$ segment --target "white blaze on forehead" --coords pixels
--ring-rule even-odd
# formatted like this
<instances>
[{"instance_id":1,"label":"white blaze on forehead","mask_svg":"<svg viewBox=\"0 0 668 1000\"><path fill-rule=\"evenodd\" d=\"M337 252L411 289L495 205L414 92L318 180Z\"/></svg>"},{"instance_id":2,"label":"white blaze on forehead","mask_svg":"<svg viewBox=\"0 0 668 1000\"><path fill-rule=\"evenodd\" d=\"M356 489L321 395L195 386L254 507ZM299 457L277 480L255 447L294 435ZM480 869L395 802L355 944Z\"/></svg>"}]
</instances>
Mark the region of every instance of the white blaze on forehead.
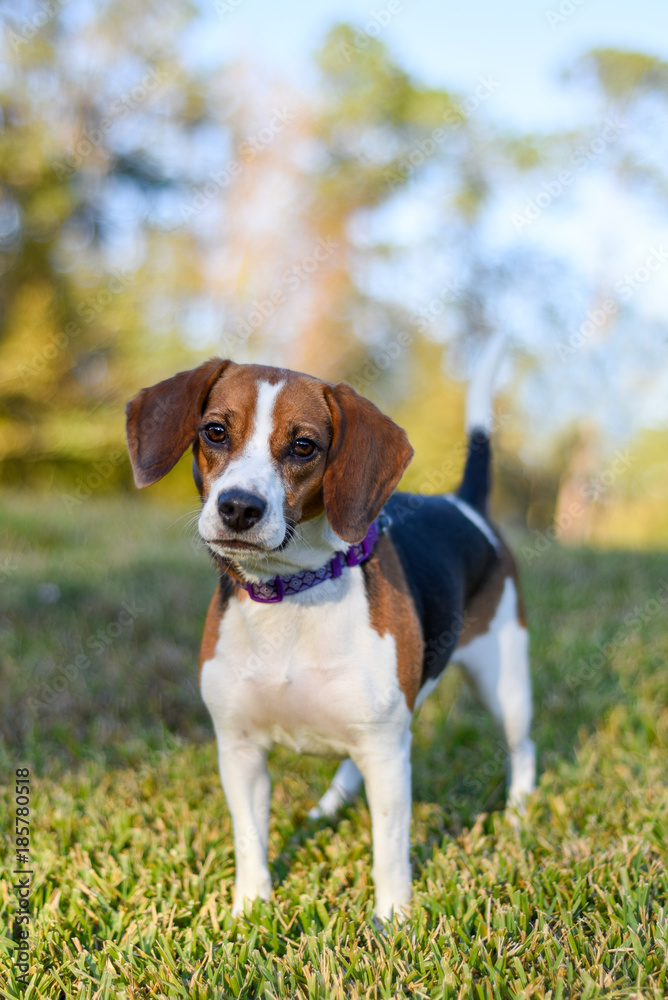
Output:
<instances>
[{"instance_id":1,"label":"white blaze on forehead","mask_svg":"<svg viewBox=\"0 0 668 1000\"><path fill-rule=\"evenodd\" d=\"M266 481L269 471L275 473L270 447L270 440L273 430L273 416L276 400L284 384L282 381L275 384L264 382L259 383L252 431L249 439L238 458L232 461L221 478L233 477L242 471L245 477L257 476L260 481Z\"/></svg>"},{"instance_id":2,"label":"white blaze on forehead","mask_svg":"<svg viewBox=\"0 0 668 1000\"><path fill-rule=\"evenodd\" d=\"M253 426L249 437L238 456L230 462L225 470L215 483L212 492L218 493L222 490L236 488L258 493L271 504L271 495L279 481L270 448L270 441L274 424L273 417L276 400L284 384L282 381L275 384L263 381L258 384Z\"/></svg>"},{"instance_id":3,"label":"white blaze on forehead","mask_svg":"<svg viewBox=\"0 0 668 1000\"><path fill-rule=\"evenodd\" d=\"M260 382L258 386L258 393L256 403L255 418L252 436L252 440L265 443L269 454L269 442L273 427L273 416L276 400L284 385L284 380L274 384L266 382Z\"/></svg>"},{"instance_id":4,"label":"white blaze on forehead","mask_svg":"<svg viewBox=\"0 0 668 1000\"><path fill-rule=\"evenodd\" d=\"M249 437L238 456L230 461L223 473L214 481L200 517L200 532L205 539L219 535L218 497L222 491L237 489L256 494L268 503L266 513L257 526L244 533L248 540L272 548L283 542L286 528L283 512L285 493L279 472L271 454L270 441L274 426L274 412L276 400L285 383L281 381L275 384L264 381L258 383L253 425Z\"/></svg>"}]
</instances>

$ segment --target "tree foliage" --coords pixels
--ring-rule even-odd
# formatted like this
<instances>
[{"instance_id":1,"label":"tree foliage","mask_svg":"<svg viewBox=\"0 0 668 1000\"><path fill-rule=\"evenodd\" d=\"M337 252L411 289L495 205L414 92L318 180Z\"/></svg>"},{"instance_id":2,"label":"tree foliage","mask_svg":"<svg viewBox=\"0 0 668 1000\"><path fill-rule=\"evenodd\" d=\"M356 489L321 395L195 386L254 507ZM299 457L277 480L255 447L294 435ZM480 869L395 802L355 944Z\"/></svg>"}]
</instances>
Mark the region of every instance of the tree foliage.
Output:
<instances>
[{"instance_id":1,"label":"tree foliage","mask_svg":"<svg viewBox=\"0 0 668 1000\"><path fill-rule=\"evenodd\" d=\"M420 456L408 478L410 487L431 489L446 467L449 487L461 462L461 381L482 341L501 325L523 346L514 359L515 381L506 387L507 422L498 432L500 505L538 524L550 521L577 447L576 417L564 417L592 370L586 351L567 346L610 293L600 276L581 273L577 263L535 238L532 209L584 148L586 165L547 209L557 220L596 174L605 183L633 186L664 206L667 171L645 125L648 110L666 103L667 64L643 53L596 49L582 57L570 73L573 86L596 94L603 112L629 122L601 156L592 154L601 122L549 136L512 134L494 125L495 80L482 77L469 95L426 86L403 69L381 41L346 23L332 27L316 56L319 84L309 95L251 65L199 65L185 40L204 15L184 0L92 4L87 0L42 9L22 0L6 11L2 41L0 163L0 452L4 484L73 483L106 463L105 485L130 484L123 434L123 403L139 388L214 353L300 368L329 379L345 378L404 422ZM615 309L592 337L603 353L634 319L636 307L617 300ZM570 357L555 381L553 360L560 346ZM526 423L545 399L551 403L545 421ZM514 233L508 220L525 219Z\"/></svg>"}]
</instances>

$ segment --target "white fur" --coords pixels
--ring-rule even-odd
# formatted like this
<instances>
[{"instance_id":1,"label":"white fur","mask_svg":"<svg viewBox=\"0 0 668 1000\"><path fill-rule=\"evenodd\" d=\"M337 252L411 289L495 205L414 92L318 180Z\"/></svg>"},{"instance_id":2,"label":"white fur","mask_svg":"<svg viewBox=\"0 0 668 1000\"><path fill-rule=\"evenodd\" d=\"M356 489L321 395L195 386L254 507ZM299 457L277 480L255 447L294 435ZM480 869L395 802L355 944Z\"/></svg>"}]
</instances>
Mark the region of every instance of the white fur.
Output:
<instances>
[{"instance_id":1,"label":"white fur","mask_svg":"<svg viewBox=\"0 0 668 1000\"><path fill-rule=\"evenodd\" d=\"M518 599L514 581L510 577L506 579L500 603L487 633L476 637L456 649L452 659L461 665L467 679L480 701L488 710L503 732L509 749L510 784L508 802L510 806L521 809L526 798L535 788L535 747L529 736L532 713L532 704L527 631L518 621Z\"/></svg>"},{"instance_id":2,"label":"white fur","mask_svg":"<svg viewBox=\"0 0 668 1000\"><path fill-rule=\"evenodd\" d=\"M270 439L273 428L273 413L276 399L285 383L281 382L274 385L267 382L259 382L253 429L240 455L230 461L224 471L212 485L209 496L201 512L198 526L200 535L214 551L223 556L230 556L230 550L214 540L222 537L239 538L222 524L218 509L218 497L222 492L232 489L239 489L257 495L267 503L267 509L263 518L254 526L243 533L243 539L251 544L273 549L284 541L286 529L284 510L285 492L281 478L270 451Z\"/></svg>"},{"instance_id":3,"label":"white fur","mask_svg":"<svg viewBox=\"0 0 668 1000\"><path fill-rule=\"evenodd\" d=\"M341 577L295 595L275 606L231 600L223 617L213 657L202 664L201 691L212 717L218 741L221 776L232 815L238 859L234 911L243 910L243 900L270 891L266 858L266 821L270 791L266 774L265 753L275 742L297 751L350 757L365 780L374 829L374 868L377 915L386 917L405 906L410 897L409 840L411 811L409 746L411 714L398 684L395 638L389 633L381 637L370 625L368 604L361 568L345 568Z\"/></svg>"},{"instance_id":4,"label":"white fur","mask_svg":"<svg viewBox=\"0 0 668 1000\"><path fill-rule=\"evenodd\" d=\"M417 695L414 707L415 712L426 699L438 686L443 675L443 672L437 676L426 680Z\"/></svg>"},{"instance_id":5,"label":"white fur","mask_svg":"<svg viewBox=\"0 0 668 1000\"><path fill-rule=\"evenodd\" d=\"M353 800L359 792L363 781L362 774L350 758L346 758L339 766L329 788L321 798L316 806L309 811L309 819L316 820L323 818L334 818L343 806Z\"/></svg>"},{"instance_id":6,"label":"white fur","mask_svg":"<svg viewBox=\"0 0 668 1000\"><path fill-rule=\"evenodd\" d=\"M467 435L478 428L489 435L492 425L492 392L495 374L503 351L505 340L505 335L499 331L492 336L486 344L481 357L476 367L467 392L465 424Z\"/></svg>"}]
</instances>

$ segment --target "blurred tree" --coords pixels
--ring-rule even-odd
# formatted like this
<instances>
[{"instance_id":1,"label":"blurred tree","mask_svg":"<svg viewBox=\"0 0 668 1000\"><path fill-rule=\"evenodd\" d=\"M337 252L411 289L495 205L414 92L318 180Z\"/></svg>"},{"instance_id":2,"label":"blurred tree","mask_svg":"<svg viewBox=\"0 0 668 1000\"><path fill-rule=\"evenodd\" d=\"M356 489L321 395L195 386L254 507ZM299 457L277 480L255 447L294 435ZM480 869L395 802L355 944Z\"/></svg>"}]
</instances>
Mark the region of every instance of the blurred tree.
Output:
<instances>
[{"instance_id":1,"label":"blurred tree","mask_svg":"<svg viewBox=\"0 0 668 1000\"><path fill-rule=\"evenodd\" d=\"M315 135L320 158L318 174L306 207L314 237L335 246L327 270L319 286L316 306L306 320L299 341L300 364L308 371L316 367L326 377L349 375L367 360L370 346L381 347L408 327L408 315L401 309L387 303L364 287L370 253L391 254L390 246L365 246L354 231L366 214L391 200L414 172L411 156L426 160L437 152L455 118L452 98L446 92L421 87L393 63L384 44L342 24L331 30L317 59L322 75L322 95L315 124Z\"/></svg>"},{"instance_id":2,"label":"blurred tree","mask_svg":"<svg viewBox=\"0 0 668 1000\"><path fill-rule=\"evenodd\" d=\"M183 187L185 167L164 154L175 130L192 131L203 127L204 110L197 79L186 71L169 43L193 14L185 2L102 5L78 4L76 10L23 2L5 6L0 83L0 242L4 251L0 284L0 452L4 482L49 483L52 479L93 473L111 484L126 476L121 404L143 381L167 372L189 356L171 323L149 332L151 314L181 280L181 294L191 295L198 282L197 268L188 269L189 233L165 234L151 216L167 190ZM160 349L160 360L148 375L150 353ZM148 252L159 231L161 245Z\"/></svg>"},{"instance_id":3,"label":"blurred tree","mask_svg":"<svg viewBox=\"0 0 668 1000\"><path fill-rule=\"evenodd\" d=\"M623 461L615 463L615 455L608 463L609 474L604 481L600 475L594 482L603 503L603 508L592 533L592 541L602 544L615 544L652 549L665 544L668 537L668 428L645 428L622 454ZM615 468L620 470L615 476Z\"/></svg>"},{"instance_id":4,"label":"blurred tree","mask_svg":"<svg viewBox=\"0 0 668 1000\"><path fill-rule=\"evenodd\" d=\"M0 79L0 247L4 252L0 284L0 452L3 482L32 483L94 475L110 484L130 479L124 452L122 403L139 388L213 353L298 367L330 379L346 378L407 425L419 455L406 481L414 489L451 487L462 458L462 384L451 377L465 373L488 332L502 326L524 346L515 356L516 378L504 387L508 419L497 435L499 505L544 526L564 506L577 434L566 433L570 403L587 398L594 361L617 345L635 316L607 275L579 273L578 262L534 238L531 191L551 184L563 165L596 141L597 120L569 133L541 136L509 135L494 125L491 109L499 83L482 77L468 95L423 86L397 65L384 45L355 26L339 25L329 32L317 57L321 83L308 95L250 65L197 64L187 31L211 14L180 0L92 4L91 0L48 6L22 0L4 7ZM605 106L637 123L609 144L611 155L591 160L590 176L665 193L665 157L652 143L647 121L666 100L666 64L645 55L598 50L583 58L572 74L577 86L595 91ZM617 400L621 367L595 362L598 385ZM555 213L565 207L585 176L573 170L573 183ZM583 334L583 319L604 309L605 319ZM509 228L514 197L529 206ZM541 415L527 429L526 413Z\"/></svg>"},{"instance_id":5,"label":"blurred tree","mask_svg":"<svg viewBox=\"0 0 668 1000\"><path fill-rule=\"evenodd\" d=\"M658 92L668 96L668 63L656 57L635 51L598 48L590 50L576 65L575 72L584 71L593 73L602 89L611 99L625 103L632 99L636 99L651 92Z\"/></svg>"},{"instance_id":6,"label":"blurred tree","mask_svg":"<svg viewBox=\"0 0 668 1000\"><path fill-rule=\"evenodd\" d=\"M296 346L303 367L328 377L345 377L394 413L407 429L419 452L404 481L407 486L432 492L455 485L463 462L463 386L451 376L470 368L481 342L515 309L514 303L538 302L551 323L564 326L560 295L546 290L546 271L555 268L533 247L512 246L490 249L487 231L500 194L523 172L538 163L537 143L530 137L509 136L496 129L484 109L500 85L492 78L481 78L471 94L459 94L420 86L393 62L384 44L345 24L330 31L317 58L322 74L322 97L316 106L315 130L319 154L315 182L304 204L315 236L334 239L338 248L317 285L316 308L302 320ZM519 489L512 487L513 463L508 461L497 485L501 507L514 508L521 501L528 505L534 492L545 493L546 477L528 463L521 466L523 480L537 479L535 486ZM411 214L423 219L420 242L404 233ZM552 513L559 473L550 473L552 496L544 508ZM402 271L415 276L414 283L396 279Z\"/></svg>"},{"instance_id":7,"label":"blurred tree","mask_svg":"<svg viewBox=\"0 0 668 1000\"><path fill-rule=\"evenodd\" d=\"M472 125L472 111L495 91L494 81L481 81L477 94L467 98L420 86L393 62L384 44L342 24L329 33L317 57L322 85L309 104L287 87L235 68L241 96L233 118L232 160L216 165L236 174L229 184L223 215L215 226L211 214L202 212L201 239L209 241L209 256L218 262L209 279L225 315L223 350L239 360L260 358L334 379L344 378L385 407L397 410L420 444L422 459L407 481L438 473L461 431L461 385L456 390L442 369L443 347L435 344L430 309L439 316L445 301L453 299L465 315L460 339L484 338L495 324L485 313L486 288L505 279L502 267L495 270L467 257L475 243L475 221L492 186L484 165L494 142L491 132ZM441 244L428 267L425 294L438 278L444 251L454 255L466 243L462 256L469 271L463 295L460 288L439 287L418 311L391 294L393 275L408 251L401 241L378 236L374 229L384 212L401 212L402 193L418 186L424 174L435 175L439 184L434 214L448 204L452 216L440 230ZM273 132L276 115L271 100L282 109L279 127Z\"/></svg>"},{"instance_id":8,"label":"blurred tree","mask_svg":"<svg viewBox=\"0 0 668 1000\"><path fill-rule=\"evenodd\" d=\"M646 211L657 217L665 216L668 205L668 143L665 125L668 113L668 61L638 51L595 48L583 55L565 75L582 92L586 87L595 97L603 125L614 130L614 140L605 143L605 171L623 197L634 196L637 214ZM660 524L659 533L665 537L665 513L659 511L658 497L665 497L668 486L668 468L658 459L659 444L666 436L630 426L629 447L612 455L602 428L585 420L575 433L574 446L568 450L556 505L556 522L565 521L569 507L582 505L583 515L573 520L561 536L575 541L604 542L627 540L642 543ZM578 341L597 340L607 347L606 355L616 354L615 376L626 371L624 391L620 392L607 365L599 365L597 374L604 383L607 397L622 407L629 404L637 410L640 398L659 398L666 390L666 323L637 320L637 302L648 280L665 265L667 258L662 245L639 245L637 267L632 267L609 289L594 288L587 317L606 317L595 321L595 335L586 329ZM606 134L605 130L584 150L593 163ZM637 376L629 378L629 348L635 347ZM614 472L623 455L630 455L625 473ZM626 348L624 357L619 349L620 331ZM629 384L634 382L637 393L629 395ZM660 489L657 480L662 473L666 479ZM633 519L621 513L633 510Z\"/></svg>"},{"instance_id":9,"label":"blurred tree","mask_svg":"<svg viewBox=\"0 0 668 1000\"><path fill-rule=\"evenodd\" d=\"M566 76L581 89L588 86L604 104L609 116L619 127L618 137L608 151L608 165L626 185L633 185L642 193L658 196L665 206L668 193L668 139L664 128L668 102L668 61L638 51L597 48L589 51L576 62Z\"/></svg>"}]
</instances>

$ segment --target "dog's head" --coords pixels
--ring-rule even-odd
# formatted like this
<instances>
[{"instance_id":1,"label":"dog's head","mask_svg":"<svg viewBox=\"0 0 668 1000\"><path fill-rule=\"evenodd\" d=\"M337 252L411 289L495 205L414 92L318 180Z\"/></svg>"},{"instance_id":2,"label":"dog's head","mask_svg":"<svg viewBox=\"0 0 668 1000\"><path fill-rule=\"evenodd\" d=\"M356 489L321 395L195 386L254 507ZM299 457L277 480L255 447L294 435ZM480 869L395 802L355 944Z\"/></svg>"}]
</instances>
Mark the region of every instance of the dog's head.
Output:
<instances>
[{"instance_id":1,"label":"dog's head","mask_svg":"<svg viewBox=\"0 0 668 1000\"><path fill-rule=\"evenodd\" d=\"M296 526L324 514L336 535L348 543L359 543L395 487L413 454L404 431L345 382L333 385L315 378L283 369L213 359L191 371L182 372L150 388L144 389L127 405L127 437L136 485L142 488L159 480L173 467L189 445L193 445L193 475L204 504L199 523L200 534L214 551L229 558L244 552L266 553L287 547Z\"/></svg>"}]
</instances>

